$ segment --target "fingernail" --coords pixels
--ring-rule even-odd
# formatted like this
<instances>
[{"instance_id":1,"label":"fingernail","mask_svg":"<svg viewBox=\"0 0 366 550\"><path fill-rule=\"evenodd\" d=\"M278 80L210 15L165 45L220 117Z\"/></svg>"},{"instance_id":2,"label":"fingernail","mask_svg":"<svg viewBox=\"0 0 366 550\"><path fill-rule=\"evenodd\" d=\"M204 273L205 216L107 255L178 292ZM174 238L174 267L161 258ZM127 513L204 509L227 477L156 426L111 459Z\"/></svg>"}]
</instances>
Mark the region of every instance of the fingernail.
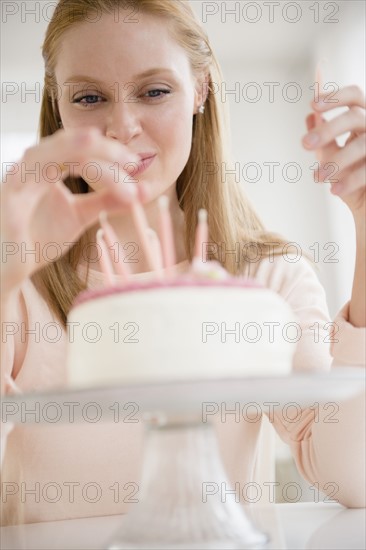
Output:
<instances>
[{"instance_id":1,"label":"fingernail","mask_svg":"<svg viewBox=\"0 0 366 550\"><path fill-rule=\"evenodd\" d=\"M319 134L315 132L310 132L312 133L307 134L304 139L304 143L308 146L312 147L318 144L320 140Z\"/></svg>"}]
</instances>

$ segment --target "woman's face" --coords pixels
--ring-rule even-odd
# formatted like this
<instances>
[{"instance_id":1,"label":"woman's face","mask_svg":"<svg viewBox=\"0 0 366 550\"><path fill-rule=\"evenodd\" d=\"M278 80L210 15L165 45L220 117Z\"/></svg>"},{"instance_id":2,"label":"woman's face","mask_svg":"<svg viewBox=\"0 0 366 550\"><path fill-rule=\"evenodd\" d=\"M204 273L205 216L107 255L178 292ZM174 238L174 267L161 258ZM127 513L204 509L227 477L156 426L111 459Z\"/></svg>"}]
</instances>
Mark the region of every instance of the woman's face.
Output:
<instances>
[{"instance_id":1,"label":"woman's face","mask_svg":"<svg viewBox=\"0 0 366 550\"><path fill-rule=\"evenodd\" d=\"M77 25L65 33L58 56L55 70L57 82L61 89L59 101L59 110L64 129L93 126L98 128L103 134L124 144L130 151L143 157L156 155L151 164L134 177L139 180L146 181L151 190L152 200L172 187L188 161L191 148L193 117L202 101L202 96L193 76L186 53L169 34L166 20L144 14L138 14L138 23L124 22L122 16L117 23L112 15L104 15L97 23L86 22Z\"/></svg>"}]
</instances>

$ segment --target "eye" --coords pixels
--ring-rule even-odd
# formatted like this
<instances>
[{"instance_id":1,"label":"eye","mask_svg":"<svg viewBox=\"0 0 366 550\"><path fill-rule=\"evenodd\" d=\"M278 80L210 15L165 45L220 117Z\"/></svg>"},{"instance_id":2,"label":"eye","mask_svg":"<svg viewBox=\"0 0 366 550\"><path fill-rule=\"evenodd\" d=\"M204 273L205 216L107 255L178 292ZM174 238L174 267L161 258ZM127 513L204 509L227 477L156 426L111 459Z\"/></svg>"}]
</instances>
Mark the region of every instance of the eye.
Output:
<instances>
[{"instance_id":1,"label":"eye","mask_svg":"<svg viewBox=\"0 0 366 550\"><path fill-rule=\"evenodd\" d=\"M90 95L85 95L79 98L74 98L73 103L79 104L85 107L87 107L95 105L95 104L104 102L105 100L102 96L94 94L88 94Z\"/></svg>"},{"instance_id":2,"label":"eye","mask_svg":"<svg viewBox=\"0 0 366 550\"><path fill-rule=\"evenodd\" d=\"M161 99L171 93L171 91L166 89L153 89L148 91L143 95L148 99L153 100L157 99Z\"/></svg>"}]
</instances>

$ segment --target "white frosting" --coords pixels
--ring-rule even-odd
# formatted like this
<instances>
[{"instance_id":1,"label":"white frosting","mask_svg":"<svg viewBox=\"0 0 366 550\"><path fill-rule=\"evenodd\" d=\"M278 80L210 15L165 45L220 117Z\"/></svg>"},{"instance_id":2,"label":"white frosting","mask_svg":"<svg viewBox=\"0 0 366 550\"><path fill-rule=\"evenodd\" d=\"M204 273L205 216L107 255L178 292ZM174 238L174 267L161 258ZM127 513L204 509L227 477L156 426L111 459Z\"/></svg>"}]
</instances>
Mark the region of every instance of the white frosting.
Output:
<instances>
[{"instance_id":1,"label":"white frosting","mask_svg":"<svg viewBox=\"0 0 366 550\"><path fill-rule=\"evenodd\" d=\"M290 307L279 295L269 289L245 288L238 286L224 286L219 282L214 286L192 286L152 288L111 294L82 302L70 311L69 322L73 323L73 334L69 333L68 369L70 384L74 386L87 386L115 384L253 376L273 376L289 374L296 345L296 335L290 325L294 320Z\"/></svg>"}]
</instances>

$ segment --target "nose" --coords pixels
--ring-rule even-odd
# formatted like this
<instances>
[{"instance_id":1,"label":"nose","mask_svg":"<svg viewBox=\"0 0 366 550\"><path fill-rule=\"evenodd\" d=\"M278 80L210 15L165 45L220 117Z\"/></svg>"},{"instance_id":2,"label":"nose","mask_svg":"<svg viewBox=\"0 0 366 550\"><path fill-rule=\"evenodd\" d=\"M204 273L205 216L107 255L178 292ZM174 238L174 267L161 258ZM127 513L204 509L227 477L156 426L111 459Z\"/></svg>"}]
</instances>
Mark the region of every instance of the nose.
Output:
<instances>
[{"instance_id":1,"label":"nose","mask_svg":"<svg viewBox=\"0 0 366 550\"><path fill-rule=\"evenodd\" d=\"M130 103L121 100L113 104L113 108L110 113L106 122L106 136L117 140L123 144L128 144L133 138L141 133L142 129L138 114L138 106L134 103L130 102Z\"/></svg>"}]
</instances>

